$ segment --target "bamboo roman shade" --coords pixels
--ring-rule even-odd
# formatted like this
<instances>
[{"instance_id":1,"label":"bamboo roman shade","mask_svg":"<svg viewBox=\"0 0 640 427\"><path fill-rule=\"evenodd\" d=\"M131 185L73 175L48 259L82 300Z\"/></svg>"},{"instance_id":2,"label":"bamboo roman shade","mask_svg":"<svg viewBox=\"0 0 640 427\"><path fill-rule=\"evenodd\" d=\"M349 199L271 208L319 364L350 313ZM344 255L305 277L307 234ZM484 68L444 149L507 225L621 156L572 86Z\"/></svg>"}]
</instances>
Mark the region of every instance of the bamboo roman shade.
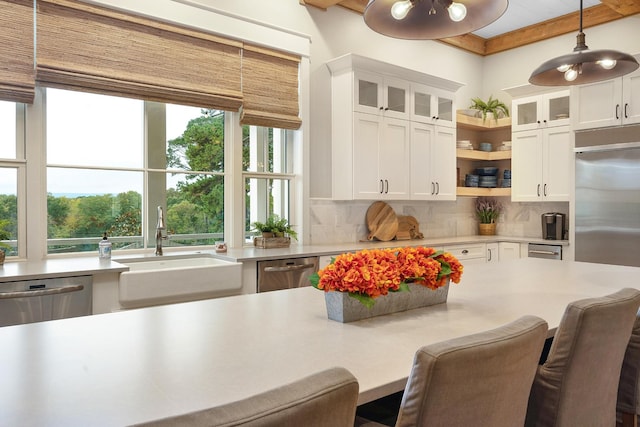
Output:
<instances>
[{"instance_id":1,"label":"bamboo roman shade","mask_svg":"<svg viewBox=\"0 0 640 427\"><path fill-rule=\"evenodd\" d=\"M193 105L208 108L237 111L242 104L241 70L241 53L242 43L174 25L72 0L37 0L37 39L36 79L38 83L47 86L117 95L169 103Z\"/></svg>"},{"instance_id":2,"label":"bamboo roman shade","mask_svg":"<svg viewBox=\"0 0 640 427\"><path fill-rule=\"evenodd\" d=\"M0 99L9 101L29 103L33 103L35 82L34 77L34 49L33 26L33 0L0 0Z\"/></svg>"},{"instance_id":3,"label":"bamboo roman shade","mask_svg":"<svg viewBox=\"0 0 640 427\"><path fill-rule=\"evenodd\" d=\"M298 85L298 73L300 57L265 48L245 44L243 49L242 62L242 80L243 104L240 123L252 125L273 127L285 129L298 129L302 123L299 116Z\"/></svg>"}]
</instances>

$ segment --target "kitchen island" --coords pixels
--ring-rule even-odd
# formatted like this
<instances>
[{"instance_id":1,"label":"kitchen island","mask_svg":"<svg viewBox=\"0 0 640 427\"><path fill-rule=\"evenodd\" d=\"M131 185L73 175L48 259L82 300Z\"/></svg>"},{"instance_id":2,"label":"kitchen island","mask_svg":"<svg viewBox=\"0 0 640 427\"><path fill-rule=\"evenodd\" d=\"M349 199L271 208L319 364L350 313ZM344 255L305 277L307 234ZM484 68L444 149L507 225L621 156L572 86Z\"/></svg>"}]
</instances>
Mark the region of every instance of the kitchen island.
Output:
<instances>
[{"instance_id":1,"label":"kitchen island","mask_svg":"<svg viewBox=\"0 0 640 427\"><path fill-rule=\"evenodd\" d=\"M25 325L0 328L0 374L3 385L0 392L0 425L41 426L119 426L197 410L233 401L270 389L332 366L343 366L355 374L360 386L359 404L403 389L416 351L420 346L497 327L526 314L538 315L548 322L552 332L559 322L567 304L578 299L612 293L623 287L640 287L640 268L572 262L558 262L529 258L494 264L468 265L460 284L451 284L448 303L347 324L327 320L323 292L311 287L201 301Z\"/></svg>"}]
</instances>

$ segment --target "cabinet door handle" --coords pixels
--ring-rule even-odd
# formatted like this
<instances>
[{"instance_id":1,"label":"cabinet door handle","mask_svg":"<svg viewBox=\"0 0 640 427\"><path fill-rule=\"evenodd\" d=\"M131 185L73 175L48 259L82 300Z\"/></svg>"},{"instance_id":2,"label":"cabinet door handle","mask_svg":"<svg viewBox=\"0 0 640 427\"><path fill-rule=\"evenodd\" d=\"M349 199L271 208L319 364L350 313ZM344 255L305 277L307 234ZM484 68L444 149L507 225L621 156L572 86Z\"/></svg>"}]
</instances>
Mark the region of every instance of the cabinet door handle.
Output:
<instances>
[{"instance_id":1,"label":"cabinet door handle","mask_svg":"<svg viewBox=\"0 0 640 427\"><path fill-rule=\"evenodd\" d=\"M546 198L547 194L547 185L545 182L543 189L543 194Z\"/></svg>"},{"instance_id":2,"label":"cabinet door handle","mask_svg":"<svg viewBox=\"0 0 640 427\"><path fill-rule=\"evenodd\" d=\"M436 195L439 195L439 182L436 182Z\"/></svg>"},{"instance_id":3,"label":"cabinet door handle","mask_svg":"<svg viewBox=\"0 0 640 427\"><path fill-rule=\"evenodd\" d=\"M620 109L620 104L616 104L616 119L620 119L619 111Z\"/></svg>"},{"instance_id":4,"label":"cabinet door handle","mask_svg":"<svg viewBox=\"0 0 640 427\"><path fill-rule=\"evenodd\" d=\"M433 182L431 182L431 188L432 186L431 195L433 195L435 194L435 183Z\"/></svg>"},{"instance_id":5,"label":"cabinet door handle","mask_svg":"<svg viewBox=\"0 0 640 427\"><path fill-rule=\"evenodd\" d=\"M488 257L487 261L490 262L492 259L492 250L490 249L488 249Z\"/></svg>"},{"instance_id":6,"label":"cabinet door handle","mask_svg":"<svg viewBox=\"0 0 640 427\"><path fill-rule=\"evenodd\" d=\"M628 103L625 103L624 110L624 117L626 118L630 117L628 115Z\"/></svg>"},{"instance_id":7,"label":"cabinet door handle","mask_svg":"<svg viewBox=\"0 0 640 427\"><path fill-rule=\"evenodd\" d=\"M538 184L537 187L537 196L540 197L540 184Z\"/></svg>"},{"instance_id":8,"label":"cabinet door handle","mask_svg":"<svg viewBox=\"0 0 640 427\"><path fill-rule=\"evenodd\" d=\"M389 189L389 185L388 180L385 179L384 182L385 180L385 194L388 194Z\"/></svg>"},{"instance_id":9,"label":"cabinet door handle","mask_svg":"<svg viewBox=\"0 0 640 427\"><path fill-rule=\"evenodd\" d=\"M383 194L384 190L384 184L382 178L380 181L380 194Z\"/></svg>"}]
</instances>

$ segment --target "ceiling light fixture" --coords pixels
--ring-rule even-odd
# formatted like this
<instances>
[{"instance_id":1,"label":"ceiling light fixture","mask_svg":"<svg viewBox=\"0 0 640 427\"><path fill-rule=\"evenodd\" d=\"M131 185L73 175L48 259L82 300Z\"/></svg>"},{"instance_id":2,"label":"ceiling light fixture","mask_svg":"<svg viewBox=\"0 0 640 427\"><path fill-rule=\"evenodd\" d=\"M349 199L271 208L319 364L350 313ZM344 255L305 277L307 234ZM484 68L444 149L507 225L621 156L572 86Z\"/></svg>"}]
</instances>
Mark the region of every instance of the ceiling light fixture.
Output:
<instances>
[{"instance_id":1,"label":"ceiling light fixture","mask_svg":"<svg viewBox=\"0 0 640 427\"><path fill-rule=\"evenodd\" d=\"M583 31L583 1L580 0L579 31L577 38L577 44L572 53L564 55L548 60L534 70L529 79L530 84L542 86L566 86L597 82L614 78L630 73L639 67L637 60L629 54L613 50L590 50L585 42L585 35Z\"/></svg>"},{"instance_id":2,"label":"ceiling light fixture","mask_svg":"<svg viewBox=\"0 0 640 427\"><path fill-rule=\"evenodd\" d=\"M375 31L386 36L403 39L439 39L469 33L485 26L496 20L505 12L508 5L508 0L369 0L363 15L366 24Z\"/></svg>"}]
</instances>

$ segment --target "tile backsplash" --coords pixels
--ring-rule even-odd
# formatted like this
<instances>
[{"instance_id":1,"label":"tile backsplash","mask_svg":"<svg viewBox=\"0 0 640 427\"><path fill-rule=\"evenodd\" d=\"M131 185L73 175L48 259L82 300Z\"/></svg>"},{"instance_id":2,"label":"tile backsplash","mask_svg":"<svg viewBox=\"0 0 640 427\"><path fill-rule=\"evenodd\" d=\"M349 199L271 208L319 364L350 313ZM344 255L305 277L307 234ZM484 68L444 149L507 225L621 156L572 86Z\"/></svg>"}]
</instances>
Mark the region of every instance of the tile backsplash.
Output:
<instances>
[{"instance_id":1,"label":"tile backsplash","mask_svg":"<svg viewBox=\"0 0 640 427\"><path fill-rule=\"evenodd\" d=\"M420 230L426 238L450 237L476 235L478 222L474 213L475 198L461 197L454 201L433 202L413 201L387 201L397 215L409 215L415 217L420 225ZM366 223L366 212L373 201L335 201L324 199L310 199L311 244L351 243L367 239L368 231ZM513 237L541 238L541 214L547 212L561 212L569 215L569 202L521 203L511 202L504 198L499 198L505 208L497 223L497 234Z\"/></svg>"}]
</instances>

